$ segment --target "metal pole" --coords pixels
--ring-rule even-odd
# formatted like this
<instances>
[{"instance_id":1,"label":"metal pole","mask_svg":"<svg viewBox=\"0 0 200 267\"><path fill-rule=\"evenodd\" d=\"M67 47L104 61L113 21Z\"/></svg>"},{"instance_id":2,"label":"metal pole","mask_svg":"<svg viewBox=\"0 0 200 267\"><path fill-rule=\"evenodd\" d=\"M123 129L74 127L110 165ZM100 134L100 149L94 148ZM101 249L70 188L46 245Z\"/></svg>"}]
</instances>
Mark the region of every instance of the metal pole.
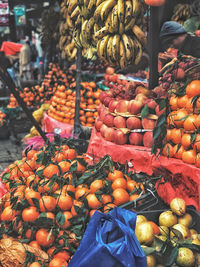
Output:
<instances>
[{"instance_id":1,"label":"metal pole","mask_svg":"<svg viewBox=\"0 0 200 267\"><path fill-rule=\"evenodd\" d=\"M28 118L33 124L37 130L38 131L45 142L48 141L49 141L45 134L42 130L41 128L37 122L32 115L31 111L28 109L25 103L21 97L20 97L19 93L16 89L16 87L12 79L7 71L2 72L2 70L0 70L0 77L4 83L8 86L9 89L16 99L23 110L26 114Z\"/></svg>"},{"instance_id":2,"label":"metal pole","mask_svg":"<svg viewBox=\"0 0 200 267\"><path fill-rule=\"evenodd\" d=\"M159 8L157 7L152 7L151 5L150 9L150 13L149 30L148 38L149 46L149 56L150 58L149 63L150 67L149 80L149 89L154 89L158 84L159 73L158 72L158 63L159 43L159 27L158 12Z\"/></svg>"},{"instance_id":3,"label":"metal pole","mask_svg":"<svg viewBox=\"0 0 200 267\"><path fill-rule=\"evenodd\" d=\"M81 84L80 86L81 80L81 65L82 53L82 49L80 48L78 48L77 53L76 70L76 97L75 110L74 127L74 133L75 135L79 135L81 131L80 118L80 103L81 99L80 90Z\"/></svg>"}]
</instances>

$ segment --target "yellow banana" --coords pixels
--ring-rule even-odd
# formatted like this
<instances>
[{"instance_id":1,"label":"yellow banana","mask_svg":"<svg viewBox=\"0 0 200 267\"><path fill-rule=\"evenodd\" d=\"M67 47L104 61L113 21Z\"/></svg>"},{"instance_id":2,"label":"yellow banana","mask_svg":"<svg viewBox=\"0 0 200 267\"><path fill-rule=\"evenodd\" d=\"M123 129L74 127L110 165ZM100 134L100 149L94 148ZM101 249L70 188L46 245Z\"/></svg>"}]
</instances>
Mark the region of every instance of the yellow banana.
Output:
<instances>
[{"instance_id":1,"label":"yellow banana","mask_svg":"<svg viewBox=\"0 0 200 267\"><path fill-rule=\"evenodd\" d=\"M114 29L112 27L112 21L111 20L112 16L112 12L110 12L105 23L105 25L109 32L112 33L114 32Z\"/></svg>"},{"instance_id":2,"label":"yellow banana","mask_svg":"<svg viewBox=\"0 0 200 267\"><path fill-rule=\"evenodd\" d=\"M118 0L118 4L117 2L118 8L118 17L120 22L123 23L124 23L125 8L125 6L124 2L126 1L123 0Z\"/></svg>"},{"instance_id":3,"label":"yellow banana","mask_svg":"<svg viewBox=\"0 0 200 267\"><path fill-rule=\"evenodd\" d=\"M140 61L142 57L142 51L143 53L142 46L138 40L136 39L135 38L134 42L137 48L136 51L137 49L135 60L135 64L137 65Z\"/></svg>"},{"instance_id":4,"label":"yellow banana","mask_svg":"<svg viewBox=\"0 0 200 267\"><path fill-rule=\"evenodd\" d=\"M74 37L75 44L77 47L81 47L82 46L80 40L80 31L81 30L78 29L74 30L73 35L73 39Z\"/></svg>"},{"instance_id":5,"label":"yellow banana","mask_svg":"<svg viewBox=\"0 0 200 267\"><path fill-rule=\"evenodd\" d=\"M134 25L134 28L133 26L132 30L134 34L143 46L147 45L146 44L147 39L146 38L145 33L140 29L141 28L136 25Z\"/></svg>"},{"instance_id":6,"label":"yellow banana","mask_svg":"<svg viewBox=\"0 0 200 267\"><path fill-rule=\"evenodd\" d=\"M105 1L106 0L97 0L96 3L96 7L98 7L101 3Z\"/></svg>"},{"instance_id":7,"label":"yellow banana","mask_svg":"<svg viewBox=\"0 0 200 267\"><path fill-rule=\"evenodd\" d=\"M122 70L123 68L124 70L125 65L126 67L126 62L125 49L122 39L120 42L120 59L119 64Z\"/></svg>"},{"instance_id":8,"label":"yellow banana","mask_svg":"<svg viewBox=\"0 0 200 267\"><path fill-rule=\"evenodd\" d=\"M95 21L94 23L94 17L91 17L86 26L86 35L88 36L85 38L89 41L91 39L92 33L92 29L94 25Z\"/></svg>"},{"instance_id":9,"label":"yellow banana","mask_svg":"<svg viewBox=\"0 0 200 267\"><path fill-rule=\"evenodd\" d=\"M111 36L109 36L109 39L107 44L106 53L106 57L107 61L111 64L113 64L113 56L112 49L113 37Z\"/></svg>"},{"instance_id":10,"label":"yellow banana","mask_svg":"<svg viewBox=\"0 0 200 267\"><path fill-rule=\"evenodd\" d=\"M74 20L77 18L80 13L80 9L78 5L74 10L71 15L71 19Z\"/></svg>"},{"instance_id":11,"label":"yellow banana","mask_svg":"<svg viewBox=\"0 0 200 267\"><path fill-rule=\"evenodd\" d=\"M116 2L115 0L107 0L104 4L101 10L101 20L104 21L107 17L111 9L115 6Z\"/></svg>"},{"instance_id":12,"label":"yellow banana","mask_svg":"<svg viewBox=\"0 0 200 267\"><path fill-rule=\"evenodd\" d=\"M125 54L127 62L131 62L130 61L132 54L132 45L129 39L126 34L124 34L122 35L122 39L124 46L125 50Z\"/></svg>"},{"instance_id":13,"label":"yellow banana","mask_svg":"<svg viewBox=\"0 0 200 267\"><path fill-rule=\"evenodd\" d=\"M119 60L120 50L120 35L116 34L115 36L114 34L112 45L113 48L112 49L113 56L112 56L115 61L118 61Z\"/></svg>"},{"instance_id":14,"label":"yellow banana","mask_svg":"<svg viewBox=\"0 0 200 267\"><path fill-rule=\"evenodd\" d=\"M89 0L84 0L83 3L84 1L84 5L87 9L89 2Z\"/></svg>"},{"instance_id":15,"label":"yellow banana","mask_svg":"<svg viewBox=\"0 0 200 267\"><path fill-rule=\"evenodd\" d=\"M77 6L78 3L77 0L71 0L68 7L68 12L70 16L71 14Z\"/></svg>"},{"instance_id":16,"label":"yellow banana","mask_svg":"<svg viewBox=\"0 0 200 267\"><path fill-rule=\"evenodd\" d=\"M88 9L90 13L96 5L96 0L90 0L88 5Z\"/></svg>"},{"instance_id":17,"label":"yellow banana","mask_svg":"<svg viewBox=\"0 0 200 267\"><path fill-rule=\"evenodd\" d=\"M139 1L137 0L132 0L133 14L134 17L136 17L139 11L140 7Z\"/></svg>"},{"instance_id":18,"label":"yellow banana","mask_svg":"<svg viewBox=\"0 0 200 267\"><path fill-rule=\"evenodd\" d=\"M125 25L125 32L126 32L132 29L135 23L135 18L132 18L129 23Z\"/></svg>"},{"instance_id":19,"label":"yellow banana","mask_svg":"<svg viewBox=\"0 0 200 267\"><path fill-rule=\"evenodd\" d=\"M95 38L101 39L99 38L101 38L109 33L106 27L101 28L99 31L98 30L95 34Z\"/></svg>"},{"instance_id":20,"label":"yellow banana","mask_svg":"<svg viewBox=\"0 0 200 267\"><path fill-rule=\"evenodd\" d=\"M112 15L111 19L113 32L118 32L119 23L118 18L118 5L115 5L113 9L112 10Z\"/></svg>"},{"instance_id":21,"label":"yellow banana","mask_svg":"<svg viewBox=\"0 0 200 267\"><path fill-rule=\"evenodd\" d=\"M98 55L100 58L101 59L105 59L106 55L106 50L108 41L110 36L108 35L107 35L103 37L99 45Z\"/></svg>"},{"instance_id":22,"label":"yellow banana","mask_svg":"<svg viewBox=\"0 0 200 267\"><path fill-rule=\"evenodd\" d=\"M121 36L124 32L125 28L124 29L124 25L121 21L119 24L119 33Z\"/></svg>"},{"instance_id":23,"label":"yellow banana","mask_svg":"<svg viewBox=\"0 0 200 267\"><path fill-rule=\"evenodd\" d=\"M86 19L87 19L90 14L90 13L87 7L85 6L84 5L81 9L80 13L83 18Z\"/></svg>"},{"instance_id":24,"label":"yellow banana","mask_svg":"<svg viewBox=\"0 0 200 267\"><path fill-rule=\"evenodd\" d=\"M126 25L130 22L133 17L133 9L131 1L126 1L125 4L125 15L124 24Z\"/></svg>"}]
</instances>

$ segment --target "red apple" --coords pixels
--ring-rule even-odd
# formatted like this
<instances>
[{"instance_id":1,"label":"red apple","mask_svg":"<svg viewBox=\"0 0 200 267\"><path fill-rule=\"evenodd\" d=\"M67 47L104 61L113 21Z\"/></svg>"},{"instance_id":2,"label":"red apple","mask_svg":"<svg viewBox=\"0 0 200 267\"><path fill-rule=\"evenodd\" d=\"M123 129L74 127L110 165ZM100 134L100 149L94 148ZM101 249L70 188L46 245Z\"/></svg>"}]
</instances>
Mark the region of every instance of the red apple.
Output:
<instances>
[{"instance_id":1,"label":"red apple","mask_svg":"<svg viewBox=\"0 0 200 267\"><path fill-rule=\"evenodd\" d=\"M103 104L107 107L108 107L110 102L111 102L112 98L108 96L109 97L107 97L103 100Z\"/></svg>"},{"instance_id":2,"label":"red apple","mask_svg":"<svg viewBox=\"0 0 200 267\"><path fill-rule=\"evenodd\" d=\"M114 142L115 134L115 130L113 128L107 127L107 129L105 129L104 136L105 140L112 142Z\"/></svg>"},{"instance_id":3,"label":"red apple","mask_svg":"<svg viewBox=\"0 0 200 267\"><path fill-rule=\"evenodd\" d=\"M110 67L107 67L106 69L106 73L110 75L113 75L114 73L114 68Z\"/></svg>"},{"instance_id":4,"label":"red apple","mask_svg":"<svg viewBox=\"0 0 200 267\"><path fill-rule=\"evenodd\" d=\"M175 80L179 80L178 81L186 79L185 78L185 71L181 68L179 68L175 70L174 69L173 73Z\"/></svg>"},{"instance_id":5,"label":"red apple","mask_svg":"<svg viewBox=\"0 0 200 267\"><path fill-rule=\"evenodd\" d=\"M100 101L103 103L103 100L108 96L106 92L102 91L99 96Z\"/></svg>"},{"instance_id":6,"label":"red apple","mask_svg":"<svg viewBox=\"0 0 200 267\"><path fill-rule=\"evenodd\" d=\"M113 113L114 112L116 107L118 103L119 102L115 100L111 100L109 104L109 112Z\"/></svg>"},{"instance_id":7,"label":"red apple","mask_svg":"<svg viewBox=\"0 0 200 267\"><path fill-rule=\"evenodd\" d=\"M103 119L103 123L107 126L109 127L113 127L114 123L114 116L110 114L106 114Z\"/></svg>"},{"instance_id":8,"label":"red apple","mask_svg":"<svg viewBox=\"0 0 200 267\"><path fill-rule=\"evenodd\" d=\"M126 122L127 128L131 130L136 129L140 129L142 128L142 124L140 119L136 117L129 117Z\"/></svg>"},{"instance_id":9,"label":"red apple","mask_svg":"<svg viewBox=\"0 0 200 267\"><path fill-rule=\"evenodd\" d=\"M131 114L136 115L140 113L143 106L143 103L140 101L135 100L131 100L130 102L129 100L128 110Z\"/></svg>"},{"instance_id":10,"label":"red apple","mask_svg":"<svg viewBox=\"0 0 200 267\"><path fill-rule=\"evenodd\" d=\"M104 109L103 108L99 117L102 122L103 120L105 115L108 114L108 111Z\"/></svg>"},{"instance_id":11,"label":"red apple","mask_svg":"<svg viewBox=\"0 0 200 267\"><path fill-rule=\"evenodd\" d=\"M144 129L154 129L156 125L156 121L155 120L147 119L149 118L144 118L142 121L142 125Z\"/></svg>"},{"instance_id":12,"label":"red apple","mask_svg":"<svg viewBox=\"0 0 200 267\"><path fill-rule=\"evenodd\" d=\"M129 141L131 145L135 145L139 146L142 145L143 139L143 135L140 133L131 133L129 136Z\"/></svg>"},{"instance_id":13,"label":"red apple","mask_svg":"<svg viewBox=\"0 0 200 267\"><path fill-rule=\"evenodd\" d=\"M159 106L160 105L158 105L155 110L156 111L156 115L159 117L160 116L166 112L166 108L163 108L160 112Z\"/></svg>"},{"instance_id":14,"label":"red apple","mask_svg":"<svg viewBox=\"0 0 200 267\"><path fill-rule=\"evenodd\" d=\"M128 112L128 107L129 101L125 100L120 100L116 107L116 111L119 113L124 113Z\"/></svg>"},{"instance_id":15,"label":"red apple","mask_svg":"<svg viewBox=\"0 0 200 267\"><path fill-rule=\"evenodd\" d=\"M124 134L121 130L115 130L114 136L115 134L114 141L115 143L119 145L123 145L127 143L128 139L128 136Z\"/></svg>"},{"instance_id":16,"label":"red apple","mask_svg":"<svg viewBox=\"0 0 200 267\"><path fill-rule=\"evenodd\" d=\"M114 119L114 125L115 127L120 129L121 128L126 128L126 119L124 117L120 116L116 116Z\"/></svg>"},{"instance_id":17,"label":"red apple","mask_svg":"<svg viewBox=\"0 0 200 267\"><path fill-rule=\"evenodd\" d=\"M103 137L104 137L106 129L109 128L107 126L103 124L100 129L100 132Z\"/></svg>"},{"instance_id":18,"label":"red apple","mask_svg":"<svg viewBox=\"0 0 200 267\"><path fill-rule=\"evenodd\" d=\"M154 143L153 136L153 132L146 132L143 137L143 143L145 147L151 148L152 147Z\"/></svg>"},{"instance_id":19,"label":"red apple","mask_svg":"<svg viewBox=\"0 0 200 267\"><path fill-rule=\"evenodd\" d=\"M101 127L103 124L104 123L100 120L96 120L95 125L96 130L99 132Z\"/></svg>"},{"instance_id":20,"label":"red apple","mask_svg":"<svg viewBox=\"0 0 200 267\"><path fill-rule=\"evenodd\" d=\"M147 99L146 103L145 104L151 109L155 110L155 109L158 104L154 101L156 100L151 99Z\"/></svg>"}]
</instances>

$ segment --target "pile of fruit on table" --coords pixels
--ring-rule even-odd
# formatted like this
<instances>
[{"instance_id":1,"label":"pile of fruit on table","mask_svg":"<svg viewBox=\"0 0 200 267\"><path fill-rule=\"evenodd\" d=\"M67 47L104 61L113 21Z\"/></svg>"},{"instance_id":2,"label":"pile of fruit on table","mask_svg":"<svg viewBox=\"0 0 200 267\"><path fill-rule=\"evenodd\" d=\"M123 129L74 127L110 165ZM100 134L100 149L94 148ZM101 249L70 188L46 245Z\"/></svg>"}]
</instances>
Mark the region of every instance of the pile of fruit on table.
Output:
<instances>
[{"instance_id":1,"label":"pile of fruit on table","mask_svg":"<svg viewBox=\"0 0 200 267\"><path fill-rule=\"evenodd\" d=\"M12 164L7 168L2 176L2 179L8 191L2 200L1 205L1 234L6 234L34 247L41 249L48 253L50 259L45 262L46 266L54 267L54 262L59 262L61 266L66 266L71 257L74 253L84 233L87 223L94 212L98 209L99 211L106 212L115 207L136 199L145 192L145 183L135 181L134 177L114 168L112 159L107 155L95 165L87 165L90 160L86 155L79 156L75 149L71 149L65 144L57 144L53 143L37 152L33 150L29 151L22 159Z\"/></svg>"},{"instance_id":2,"label":"pile of fruit on table","mask_svg":"<svg viewBox=\"0 0 200 267\"><path fill-rule=\"evenodd\" d=\"M120 145L126 144L137 145L143 145L146 147L152 147L153 143L153 133L152 131L156 125L157 118L165 112L165 110L160 110L156 100L156 94L147 89L144 84L136 82L129 82L125 80L120 80L119 75L113 74L110 75L106 74L104 78L109 79L110 83L104 81L104 84L110 87L110 90L100 93L100 100L102 104L98 109L99 117L95 124L96 128L107 141L110 141Z\"/></svg>"},{"instance_id":3,"label":"pile of fruit on table","mask_svg":"<svg viewBox=\"0 0 200 267\"><path fill-rule=\"evenodd\" d=\"M5 122L6 114L0 110L0 126L2 126Z\"/></svg>"},{"instance_id":4,"label":"pile of fruit on table","mask_svg":"<svg viewBox=\"0 0 200 267\"><path fill-rule=\"evenodd\" d=\"M48 115L58 121L63 122L69 124L74 124L75 106L76 90L75 92L76 82L72 82L69 87L61 86L57 86L57 90L51 100L51 104L49 108ZM100 103L99 97L101 90L97 86L95 82L81 82L81 92L80 115L80 121L83 126L92 127L94 124L95 120L98 115L97 108Z\"/></svg>"},{"instance_id":5,"label":"pile of fruit on table","mask_svg":"<svg viewBox=\"0 0 200 267\"><path fill-rule=\"evenodd\" d=\"M190 164L194 164L198 167L200 167L200 134L199 136L200 118L199 112L200 104L199 98L200 90L200 80L194 80L182 88L182 92L178 91L170 97L169 103L171 111L167 118L167 124L168 126L166 138L166 143L163 150L163 154L166 156L181 159L186 163Z\"/></svg>"},{"instance_id":6,"label":"pile of fruit on table","mask_svg":"<svg viewBox=\"0 0 200 267\"><path fill-rule=\"evenodd\" d=\"M141 245L143 250L147 256L147 261L148 267L153 267L160 266L158 267L171 266L190 267L199 266L200 262L200 241L199 234L200 230L199 225L199 214L192 208L187 208L183 199L175 198L170 202L170 209L166 210L144 212L138 215L136 223L135 233Z\"/></svg>"}]
</instances>

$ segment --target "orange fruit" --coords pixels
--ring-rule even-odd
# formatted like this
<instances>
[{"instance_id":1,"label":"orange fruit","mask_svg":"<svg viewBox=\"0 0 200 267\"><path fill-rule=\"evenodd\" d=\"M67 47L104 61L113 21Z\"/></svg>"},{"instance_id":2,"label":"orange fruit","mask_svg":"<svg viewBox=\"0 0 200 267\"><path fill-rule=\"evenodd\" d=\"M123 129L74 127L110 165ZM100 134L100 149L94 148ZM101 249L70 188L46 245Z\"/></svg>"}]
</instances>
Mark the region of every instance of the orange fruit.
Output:
<instances>
[{"instance_id":1,"label":"orange fruit","mask_svg":"<svg viewBox=\"0 0 200 267\"><path fill-rule=\"evenodd\" d=\"M122 172L118 170L114 170L114 171L109 173L108 176L108 180L112 181L118 178L124 178L124 176Z\"/></svg>"},{"instance_id":2,"label":"orange fruit","mask_svg":"<svg viewBox=\"0 0 200 267\"><path fill-rule=\"evenodd\" d=\"M112 199L110 195L103 194L102 197L102 203L105 204L113 202L112 201Z\"/></svg>"},{"instance_id":3,"label":"orange fruit","mask_svg":"<svg viewBox=\"0 0 200 267\"><path fill-rule=\"evenodd\" d=\"M118 188L113 191L114 203L115 204L118 206L119 206L130 201L130 198L128 193L125 189L121 188Z\"/></svg>"},{"instance_id":4,"label":"orange fruit","mask_svg":"<svg viewBox=\"0 0 200 267\"><path fill-rule=\"evenodd\" d=\"M181 144L181 147L178 143L177 145L175 145L173 149L174 149L174 157L178 159L182 159L182 155L184 151L185 151L183 146Z\"/></svg>"},{"instance_id":5,"label":"orange fruit","mask_svg":"<svg viewBox=\"0 0 200 267\"><path fill-rule=\"evenodd\" d=\"M76 173L81 174L86 170L86 167L81 164L80 163L78 160L74 160L71 164L72 165L77 164Z\"/></svg>"},{"instance_id":6,"label":"orange fruit","mask_svg":"<svg viewBox=\"0 0 200 267\"><path fill-rule=\"evenodd\" d=\"M89 191L88 189L83 187L84 188L81 188L77 189L75 194L75 198L78 200L84 196L85 197L88 195Z\"/></svg>"},{"instance_id":7,"label":"orange fruit","mask_svg":"<svg viewBox=\"0 0 200 267\"><path fill-rule=\"evenodd\" d=\"M183 126L186 131L193 131L197 130L198 127L196 123L197 115L193 114L190 114L186 119L184 122Z\"/></svg>"},{"instance_id":8,"label":"orange fruit","mask_svg":"<svg viewBox=\"0 0 200 267\"><path fill-rule=\"evenodd\" d=\"M188 102L188 96L186 95L180 97L178 97L177 102L177 104L178 108L182 108L186 107L186 105Z\"/></svg>"},{"instance_id":9,"label":"orange fruit","mask_svg":"<svg viewBox=\"0 0 200 267\"><path fill-rule=\"evenodd\" d=\"M68 171L69 171L71 164L70 162L66 161L62 161L57 165L59 165L63 173L67 172Z\"/></svg>"},{"instance_id":10,"label":"orange fruit","mask_svg":"<svg viewBox=\"0 0 200 267\"><path fill-rule=\"evenodd\" d=\"M71 212L74 217L75 215L76 217L77 213L74 206L80 207L81 209L82 205L82 202L80 201L74 200L73 203L73 207L72 205Z\"/></svg>"},{"instance_id":11,"label":"orange fruit","mask_svg":"<svg viewBox=\"0 0 200 267\"><path fill-rule=\"evenodd\" d=\"M23 165L24 170L27 171L34 171L36 166L36 164L34 160L27 160Z\"/></svg>"},{"instance_id":12,"label":"orange fruit","mask_svg":"<svg viewBox=\"0 0 200 267\"><path fill-rule=\"evenodd\" d=\"M54 246L50 247L47 251L47 253L50 255L48 256L52 256L54 251L57 249L55 248L57 247Z\"/></svg>"},{"instance_id":13,"label":"orange fruit","mask_svg":"<svg viewBox=\"0 0 200 267\"><path fill-rule=\"evenodd\" d=\"M183 127L184 122L188 114L188 112L184 109L179 109L176 113L176 115L174 121L175 125L179 128Z\"/></svg>"},{"instance_id":14,"label":"orange fruit","mask_svg":"<svg viewBox=\"0 0 200 267\"><path fill-rule=\"evenodd\" d=\"M195 164L196 158L196 154L194 150L187 150L189 151L184 151L182 155L182 160L186 163L191 164Z\"/></svg>"},{"instance_id":15,"label":"orange fruit","mask_svg":"<svg viewBox=\"0 0 200 267\"><path fill-rule=\"evenodd\" d=\"M162 154L167 157L171 157L169 158L173 157L174 153L174 150L172 145L168 143L164 146L164 147L162 151Z\"/></svg>"},{"instance_id":16,"label":"orange fruit","mask_svg":"<svg viewBox=\"0 0 200 267\"><path fill-rule=\"evenodd\" d=\"M153 228L154 234L155 235L159 235L160 234L160 230L157 224L152 221L148 221L149 225L150 223Z\"/></svg>"},{"instance_id":17,"label":"orange fruit","mask_svg":"<svg viewBox=\"0 0 200 267\"><path fill-rule=\"evenodd\" d=\"M67 267L68 265L68 263L63 258L55 257L49 262L49 263L48 267Z\"/></svg>"},{"instance_id":18,"label":"orange fruit","mask_svg":"<svg viewBox=\"0 0 200 267\"><path fill-rule=\"evenodd\" d=\"M75 187L69 184L70 185L67 185L63 186L62 190L62 194L63 192L64 194L68 192L67 191L75 193L76 189Z\"/></svg>"},{"instance_id":19,"label":"orange fruit","mask_svg":"<svg viewBox=\"0 0 200 267\"><path fill-rule=\"evenodd\" d=\"M29 244L30 246L34 248L41 249L41 248L37 241L35 239L33 242L32 240Z\"/></svg>"},{"instance_id":20,"label":"orange fruit","mask_svg":"<svg viewBox=\"0 0 200 267\"><path fill-rule=\"evenodd\" d=\"M130 197L130 201L133 201L139 198L140 196L137 194L132 194Z\"/></svg>"},{"instance_id":21,"label":"orange fruit","mask_svg":"<svg viewBox=\"0 0 200 267\"><path fill-rule=\"evenodd\" d=\"M73 204L72 198L67 194L61 194L58 198L57 204L60 209L64 211L66 211L71 209Z\"/></svg>"},{"instance_id":22,"label":"orange fruit","mask_svg":"<svg viewBox=\"0 0 200 267\"><path fill-rule=\"evenodd\" d=\"M62 153L57 153L54 158L54 162L55 161L59 163L64 159L64 154ZM62 115L64 114L63 112Z\"/></svg>"},{"instance_id":23,"label":"orange fruit","mask_svg":"<svg viewBox=\"0 0 200 267\"><path fill-rule=\"evenodd\" d=\"M117 206L113 203L110 203L104 206L104 213L106 213L113 209L113 208Z\"/></svg>"},{"instance_id":24,"label":"orange fruit","mask_svg":"<svg viewBox=\"0 0 200 267\"><path fill-rule=\"evenodd\" d=\"M30 150L27 154L27 159L30 160L35 156L36 153L37 155L37 151L35 150Z\"/></svg>"},{"instance_id":25,"label":"orange fruit","mask_svg":"<svg viewBox=\"0 0 200 267\"><path fill-rule=\"evenodd\" d=\"M43 193L47 193L51 192L52 193L56 191L59 187L57 183L55 183L52 185L50 180L46 178L47 179L43 179L38 182L38 192Z\"/></svg>"},{"instance_id":26,"label":"orange fruit","mask_svg":"<svg viewBox=\"0 0 200 267\"><path fill-rule=\"evenodd\" d=\"M200 152L200 134L197 134L196 137L194 145L194 149L198 152Z\"/></svg>"},{"instance_id":27,"label":"orange fruit","mask_svg":"<svg viewBox=\"0 0 200 267\"><path fill-rule=\"evenodd\" d=\"M89 194L86 196L87 202L88 200L88 205L90 209L97 209L102 205L101 203L97 198L95 194Z\"/></svg>"},{"instance_id":28,"label":"orange fruit","mask_svg":"<svg viewBox=\"0 0 200 267\"><path fill-rule=\"evenodd\" d=\"M48 247L52 245L54 241L55 238L54 237L52 233L50 234L48 230L46 229L40 228L42 229L39 229L36 233L36 240L40 246L44 247Z\"/></svg>"},{"instance_id":29,"label":"orange fruit","mask_svg":"<svg viewBox=\"0 0 200 267\"><path fill-rule=\"evenodd\" d=\"M181 141L181 143L184 148L187 148L191 146L191 135L189 134L183 134Z\"/></svg>"},{"instance_id":30,"label":"orange fruit","mask_svg":"<svg viewBox=\"0 0 200 267\"><path fill-rule=\"evenodd\" d=\"M40 267L42 265L38 262L34 262L28 267Z\"/></svg>"},{"instance_id":31,"label":"orange fruit","mask_svg":"<svg viewBox=\"0 0 200 267\"><path fill-rule=\"evenodd\" d=\"M39 202L40 197L41 199L40 193L33 190L30 190L25 193L25 197L31 206L34 206L33 200L31 199L37 199Z\"/></svg>"},{"instance_id":32,"label":"orange fruit","mask_svg":"<svg viewBox=\"0 0 200 267\"><path fill-rule=\"evenodd\" d=\"M118 188L121 188L126 189L127 187L127 181L123 178L118 178L114 180L112 184L112 189L114 190Z\"/></svg>"},{"instance_id":33,"label":"orange fruit","mask_svg":"<svg viewBox=\"0 0 200 267\"><path fill-rule=\"evenodd\" d=\"M12 206L8 206L6 207L5 207L0 216L1 216L1 221L11 221L13 220L15 216L15 211L10 207Z\"/></svg>"},{"instance_id":34,"label":"orange fruit","mask_svg":"<svg viewBox=\"0 0 200 267\"><path fill-rule=\"evenodd\" d=\"M43 175L46 176L44 177L49 179L54 175L59 175L59 169L57 165L53 164L49 164L43 171Z\"/></svg>"},{"instance_id":35,"label":"orange fruit","mask_svg":"<svg viewBox=\"0 0 200 267\"><path fill-rule=\"evenodd\" d=\"M65 219L64 224L62 224L62 225L58 223L61 228L66 229L70 226L70 221L69 221L72 217L72 216L71 212L67 211L65 211L62 213Z\"/></svg>"},{"instance_id":36,"label":"orange fruit","mask_svg":"<svg viewBox=\"0 0 200 267\"><path fill-rule=\"evenodd\" d=\"M65 159L72 160L73 160L77 157L77 153L75 149L67 149L69 150L65 151L64 155L65 153Z\"/></svg>"},{"instance_id":37,"label":"orange fruit","mask_svg":"<svg viewBox=\"0 0 200 267\"><path fill-rule=\"evenodd\" d=\"M176 95L174 95L170 98L169 103L171 110L177 110L178 106L178 97L177 99Z\"/></svg>"},{"instance_id":38,"label":"orange fruit","mask_svg":"<svg viewBox=\"0 0 200 267\"><path fill-rule=\"evenodd\" d=\"M97 210L96 209L92 209L90 212L90 219L92 217Z\"/></svg>"},{"instance_id":39,"label":"orange fruit","mask_svg":"<svg viewBox=\"0 0 200 267\"><path fill-rule=\"evenodd\" d=\"M39 201L40 209L42 212L47 211L53 211L55 209L56 205L57 204L56 199L51 196L43 196Z\"/></svg>"},{"instance_id":40,"label":"orange fruit","mask_svg":"<svg viewBox=\"0 0 200 267\"><path fill-rule=\"evenodd\" d=\"M101 180L96 180L92 182L90 186L90 192L92 193L96 193L94 192L98 191L103 188L104 184L105 183Z\"/></svg>"},{"instance_id":41,"label":"orange fruit","mask_svg":"<svg viewBox=\"0 0 200 267\"><path fill-rule=\"evenodd\" d=\"M43 217L51 219L54 221L55 221L55 217L54 213L50 212L44 212L39 214L41 215L38 217Z\"/></svg>"},{"instance_id":42,"label":"orange fruit","mask_svg":"<svg viewBox=\"0 0 200 267\"><path fill-rule=\"evenodd\" d=\"M183 133L182 129L177 129L175 128L171 130L171 139L174 144L178 144L181 143L181 140Z\"/></svg>"},{"instance_id":43,"label":"orange fruit","mask_svg":"<svg viewBox=\"0 0 200 267\"><path fill-rule=\"evenodd\" d=\"M127 189L129 192L133 192L131 191L135 190L137 184L134 180L130 180L128 181L127 182Z\"/></svg>"},{"instance_id":44,"label":"orange fruit","mask_svg":"<svg viewBox=\"0 0 200 267\"><path fill-rule=\"evenodd\" d=\"M28 222L33 222L39 217L39 213L36 208L37 207L30 206L29 208L25 208L22 212L22 217L23 221Z\"/></svg>"},{"instance_id":45,"label":"orange fruit","mask_svg":"<svg viewBox=\"0 0 200 267\"><path fill-rule=\"evenodd\" d=\"M193 97L200 94L200 80L195 80L191 82L186 88L186 93L188 97Z\"/></svg>"},{"instance_id":46,"label":"orange fruit","mask_svg":"<svg viewBox=\"0 0 200 267\"><path fill-rule=\"evenodd\" d=\"M170 141L172 137L172 129L167 129L167 132L166 137L167 141Z\"/></svg>"},{"instance_id":47,"label":"orange fruit","mask_svg":"<svg viewBox=\"0 0 200 267\"><path fill-rule=\"evenodd\" d=\"M196 158L195 163L196 167L200 168L200 154L199 152L196 156Z\"/></svg>"}]
</instances>

